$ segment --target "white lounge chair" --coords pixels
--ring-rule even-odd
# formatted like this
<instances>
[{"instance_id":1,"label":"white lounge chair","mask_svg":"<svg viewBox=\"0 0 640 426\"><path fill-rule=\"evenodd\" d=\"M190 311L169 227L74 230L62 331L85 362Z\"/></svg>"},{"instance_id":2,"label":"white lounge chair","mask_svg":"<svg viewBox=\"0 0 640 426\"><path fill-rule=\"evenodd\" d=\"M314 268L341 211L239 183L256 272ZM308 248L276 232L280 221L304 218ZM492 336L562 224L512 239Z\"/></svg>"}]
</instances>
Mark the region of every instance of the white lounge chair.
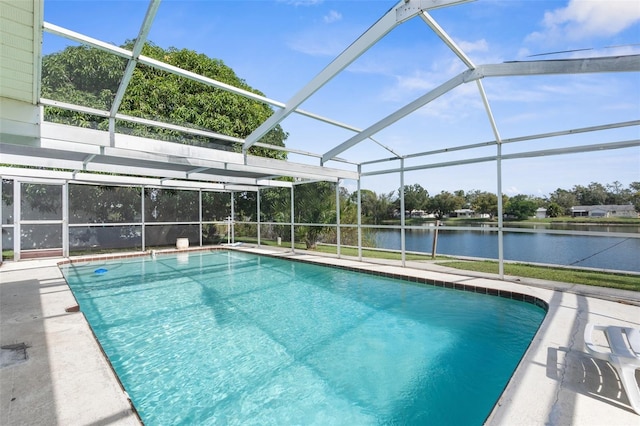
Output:
<instances>
[{"instance_id":1,"label":"white lounge chair","mask_svg":"<svg viewBox=\"0 0 640 426\"><path fill-rule=\"evenodd\" d=\"M588 352L595 358L607 361L615 368L629 400L631 406L636 413L640 415L640 390L635 375L636 369L640 368L640 330L635 328L614 326L604 326L588 323L585 329L584 336L585 345ZM593 344L593 338L594 330L601 330L605 335L609 344L608 351L606 346Z\"/></svg>"}]
</instances>

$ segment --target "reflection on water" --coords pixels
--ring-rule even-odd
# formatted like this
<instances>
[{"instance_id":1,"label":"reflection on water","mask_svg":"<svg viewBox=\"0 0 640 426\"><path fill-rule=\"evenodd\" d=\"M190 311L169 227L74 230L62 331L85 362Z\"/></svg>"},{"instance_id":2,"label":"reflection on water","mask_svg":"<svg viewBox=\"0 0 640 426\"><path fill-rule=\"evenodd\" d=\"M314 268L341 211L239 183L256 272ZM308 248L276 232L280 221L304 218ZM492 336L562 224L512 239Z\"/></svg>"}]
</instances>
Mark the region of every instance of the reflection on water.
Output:
<instances>
[{"instance_id":1,"label":"reflection on water","mask_svg":"<svg viewBox=\"0 0 640 426\"><path fill-rule=\"evenodd\" d=\"M608 269L640 272L640 238L632 238L601 236L587 236L532 233L504 232L504 256L506 260ZM498 235L493 224L475 230L438 230L437 254L498 259ZM434 227L425 227L425 229L407 229L405 233L405 246L408 251L431 253L434 233ZM640 227L591 225L578 227L569 225L565 228L543 224L544 229L639 233ZM389 249L400 250L400 231L396 229L376 229L375 234L376 247ZM533 226L518 226L530 228Z\"/></svg>"}]
</instances>

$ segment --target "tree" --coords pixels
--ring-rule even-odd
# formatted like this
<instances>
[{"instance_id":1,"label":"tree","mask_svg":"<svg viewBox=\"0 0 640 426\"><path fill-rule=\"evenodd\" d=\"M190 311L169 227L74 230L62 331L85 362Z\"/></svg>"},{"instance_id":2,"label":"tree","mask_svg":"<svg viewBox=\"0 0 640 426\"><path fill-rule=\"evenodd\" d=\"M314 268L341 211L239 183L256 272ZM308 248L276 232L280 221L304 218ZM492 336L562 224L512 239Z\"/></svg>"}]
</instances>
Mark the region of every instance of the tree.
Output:
<instances>
[{"instance_id":1,"label":"tree","mask_svg":"<svg viewBox=\"0 0 640 426\"><path fill-rule=\"evenodd\" d=\"M504 211L508 215L514 217L518 220L522 220L527 219L533 216L538 206L536 202L526 195L520 194L510 198L506 204Z\"/></svg>"},{"instance_id":2,"label":"tree","mask_svg":"<svg viewBox=\"0 0 640 426\"><path fill-rule=\"evenodd\" d=\"M497 216L498 210L498 199L497 195L489 192L480 192L476 194L471 204L472 209L476 212L480 214L488 214L492 218Z\"/></svg>"},{"instance_id":3,"label":"tree","mask_svg":"<svg viewBox=\"0 0 640 426\"><path fill-rule=\"evenodd\" d=\"M556 204L562 208L562 215L569 215L571 211L571 207L575 206L579 204L578 198L574 192L559 188L551 193L548 202Z\"/></svg>"},{"instance_id":4,"label":"tree","mask_svg":"<svg viewBox=\"0 0 640 426\"><path fill-rule=\"evenodd\" d=\"M340 222L342 224L357 224L357 202L355 194L350 194L346 188L340 186L339 190ZM358 241L358 231L356 227L340 226L340 240L341 244L350 245L357 245ZM323 232L322 238L326 238L326 241L337 244L338 240L337 231L337 227L327 227Z\"/></svg>"},{"instance_id":5,"label":"tree","mask_svg":"<svg viewBox=\"0 0 640 426\"><path fill-rule=\"evenodd\" d=\"M484 191L476 190L472 190L465 192L461 190L459 190L455 192L456 195L460 195L464 197L466 207L473 208L472 205L473 206L476 200L483 192Z\"/></svg>"},{"instance_id":6,"label":"tree","mask_svg":"<svg viewBox=\"0 0 640 426\"><path fill-rule=\"evenodd\" d=\"M410 212L414 210L423 209L427 206L427 204L429 197L428 191L419 184L415 184L411 185L404 185L404 204L405 210ZM399 198L396 202L399 209L400 205L400 201ZM401 194L400 188L398 191L398 198Z\"/></svg>"},{"instance_id":7,"label":"tree","mask_svg":"<svg viewBox=\"0 0 640 426\"><path fill-rule=\"evenodd\" d=\"M630 199L630 203L634 205L636 211L640 213L640 181L635 181L637 182L633 182L629 185Z\"/></svg>"},{"instance_id":8,"label":"tree","mask_svg":"<svg viewBox=\"0 0 640 426\"><path fill-rule=\"evenodd\" d=\"M627 204L630 201L631 189L625 189L622 184L618 181L614 181L614 182L605 186L606 187L607 195L606 204L617 205Z\"/></svg>"},{"instance_id":9,"label":"tree","mask_svg":"<svg viewBox=\"0 0 640 426\"><path fill-rule=\"evenodd\" d=\"M375 192L370 190L361 190L361 212L365 219L364 222L371 224L380 224L382 220L390 218L392 216L393 202L393 196L394 192L379 195ZM357 197L357 193L354 192L351 197L354 202Z\"/></svg>"},{"instance_id":10,"label":"tree","mask_svg":"<svg viewBox=\"0 0 640 426\"><path fill-rule=\"evenodd\" d=\"M428 210L435 215L438 221L451 213L455 210L462 207L464 203L464 199L451 193L443 190L441 193L434 196L429 200L428 206Z\"/></svg>"},{"instance_id":11,"label":"tree","mask_svg":"<svg viewBox=\"0 0 640 426\"><path fill-rule=\"evenodd\" d=\"M69 223L119 223L140 221L142 215L141 208L141 187L102 186L71 184L69 188Z\"/></svg>"},{"instance_id":12,"label":"tree","mask_svg":"<svg viewBox=\"0 0 640 426\"><path fill-rule=\"evenodd\" d=\"M274 112L269 105L225 91L142 64L137 64L118 111L122 114L211 131L239 138L246 137ZM43 58L42 77L42 97L82 105L102 110L110 110L126 64L125 60L97 49L83 46L72 46ZM171 48L164 49L149 42L144 47L142 53L147 56L181 68L263 96L263 94L248 85L220 60L209 58L192 50ZM172 130L155 128L118 120L117 127L121 131L141 136L240 152L240 144L231 145L227 142L194 135L187 135ZM106 130L108 126L108 119L47 106L45 114L47 120ZM278 125L259 141L283 147L288 134ZM286 152L255 146L250 149L250 154L280 159L286 159ZM133 42L129 41L121 47L131 49Z\"/></svg>"},{"instance_id":13,"label":"tree","mask_svg":"<svg viewBox=\"0 0 640 426\"><path fill-rule=\"evenodd\" d=\"M553 218L561 216L563 212L563 208L555 202L551 202L547 207L547 216Z\"/></svg>"},{"instance_id":14,"label":"tree","mask_svg":"<svg viewBox=\"0 0 640 426\"><path fill-rule=\"evenodd\" d=\"M316 248L322 234L326 231L327 227L321 224L335 223L336 216L335 207L335 187L333 183L325 182L315 182L295 186L294 190L295 212L295 222L305 224L297 227L296 232L297 238L304 240L307 249L314 249Z\"/></svg>"},{"instance_id":15,"label":"tree","mask_svg":"<svg viewBox=\"0 0 640 426\"><path fill-rule=\"evenodd\" d=\"M602 205L606 203L607 197L607 190L601 183L592 182L586 187L579 185L574 186L573 191L577 198L579 205Z\"/></svg>"}]
</instances>

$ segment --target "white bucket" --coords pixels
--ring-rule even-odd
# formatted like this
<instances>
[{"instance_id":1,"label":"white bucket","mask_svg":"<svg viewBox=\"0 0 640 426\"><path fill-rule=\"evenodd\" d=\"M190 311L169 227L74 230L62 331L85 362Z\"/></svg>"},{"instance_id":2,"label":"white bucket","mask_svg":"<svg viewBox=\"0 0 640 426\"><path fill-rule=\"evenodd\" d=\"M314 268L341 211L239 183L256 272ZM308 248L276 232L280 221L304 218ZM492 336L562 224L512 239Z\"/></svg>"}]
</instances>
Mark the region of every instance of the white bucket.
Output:
<instances>
[{"instance_id":1,"label":"white bucket","mask_svg":"<svg viewBox=\"0 0 640 426\"><path fill-rule=\"evenodd\" d=\"M176 241L176 248L179 249L187 249L189 246L189 239L187 238L178 238Z\"/></svg>"}]
</instances>

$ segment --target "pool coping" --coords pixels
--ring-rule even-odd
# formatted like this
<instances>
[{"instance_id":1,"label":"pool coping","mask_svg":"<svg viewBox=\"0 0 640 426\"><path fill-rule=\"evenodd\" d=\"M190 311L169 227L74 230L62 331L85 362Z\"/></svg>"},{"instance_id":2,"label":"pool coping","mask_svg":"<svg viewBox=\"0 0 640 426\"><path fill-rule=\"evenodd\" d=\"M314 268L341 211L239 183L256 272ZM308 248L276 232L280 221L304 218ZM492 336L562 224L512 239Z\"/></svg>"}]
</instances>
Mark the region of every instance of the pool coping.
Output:
<instances>
[{"instance_id":1,"label":"pool coping","mask_svg":"<svg viewBox=\"0 0 640 426\"><path fill-rule=\"evenodd\" d=\"M632 412L624 394L616 396L617 388L606 384L611 381L604 368L600 378L594 377L590 369L585 376L585 365L595 362L585 354L582 333L587 321L639 327L640 313L640 294L630 298L628 293L607 290L604 299L598 294L586 296L581 289L557 290L553 287L565 288L562 283L515 281L513 276L507 280L499 280L494 277L473 276L431 264L418 264L407 262L407 268L394 261L375 263L334 256L320 256L315 253L243 245L232 247L207 247L183 250L159 250L156 255L175 253L220 250L237 250L342 268L455 289L476 292L478 288L486 288L486 294L522 297L523 301L548 307L547 314L516 370L486 421L489 425L512 424L638 424L640 416ZM132 253L86 256L63 259L16 262L18 265L3 264L0 270L3 274L16 270L13 280L24 277L30 269L46 264L48 274L62 276L58 264L148 256L152 253ZM121 389L121 394L105 396L121 405L116 411L121 413L114 424L140 424ZM73 397L56 404L58 411L86 410L87 406L80 406ZM102 372L96 376L101 380L110 375L110 389L119 384L116 374ZM0 378L5 378L7 370L29 369L28 364L0 369ZM605 379L605 386L598 391L591 388L592 379ZM93 357L105 358L95 340ZM67 298L64 306L46 307L57 312L70 307ZM68 313L61 315L78 318L87 323L83 315ZM65 381L65 374L53 374L55 381ZM110 415L95 414L93 418L104 418ZM2 296L3 309L8 298ZM44 308L45 295L40 294ZM2 336L2 345L16 342L6 342ZM48 351L57 351L56 347L49 347ZM3 400L0 408L4 409L6 404ZM451 283L451 287L445 287L445 282ZM65 283L65 292L71 293ZM6 319L2 308L3 324ZM76 389L75 393L82 393L82 389ZM0 284L5 285L4 278Z\"/></svg>"}]
</instances>

